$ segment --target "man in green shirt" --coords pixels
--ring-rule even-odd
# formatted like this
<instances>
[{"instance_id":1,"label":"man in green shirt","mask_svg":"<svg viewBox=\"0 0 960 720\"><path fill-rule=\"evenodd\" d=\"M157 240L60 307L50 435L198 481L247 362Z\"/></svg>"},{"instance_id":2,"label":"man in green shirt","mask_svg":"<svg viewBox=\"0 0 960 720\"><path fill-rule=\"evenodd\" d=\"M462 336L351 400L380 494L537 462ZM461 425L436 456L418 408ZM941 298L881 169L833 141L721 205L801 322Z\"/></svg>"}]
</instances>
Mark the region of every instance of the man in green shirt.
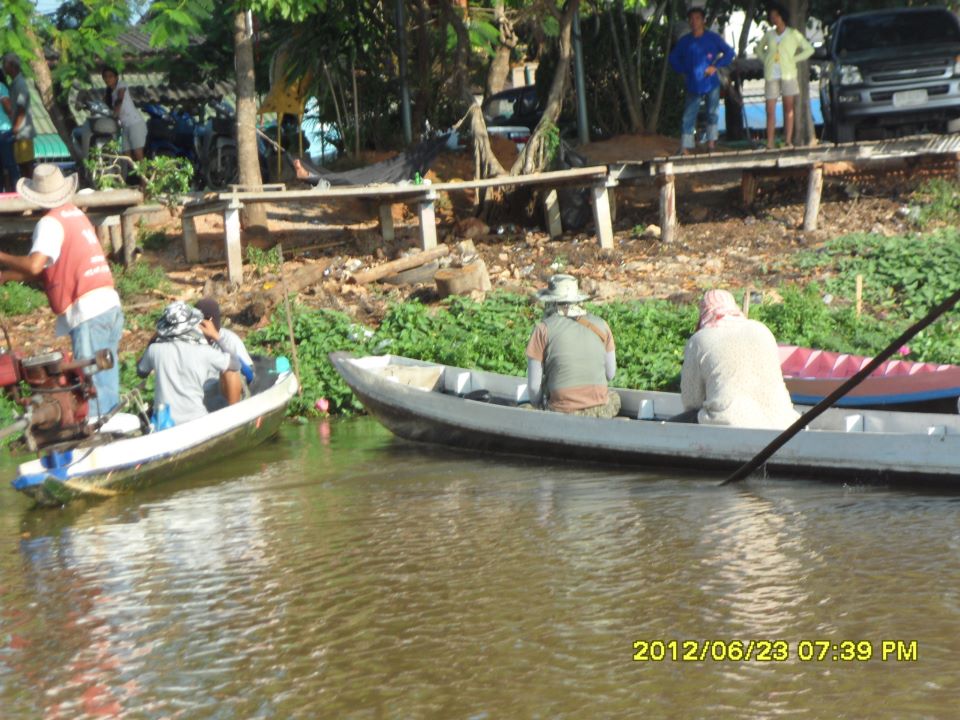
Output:
<instances>
[{"instance_id":1,"label":"man in green shirt","mask_svg":"<svg viewBox=\"0 0 960 720\"><path fill-rule=\"evenodd\" d=\"M620 398L616 393L608 391L607 383L616 373L616 354L612 332L602 319L586 312L580 305L588 296L579 292L577 280L568 274L551 276L548 288L537 292L537 298L545 304L544 318L533 331L526 350L528 362L528 389L533 406L565 413L604 418L616 417L620 409Z\"/></svg>"}]
</instances>

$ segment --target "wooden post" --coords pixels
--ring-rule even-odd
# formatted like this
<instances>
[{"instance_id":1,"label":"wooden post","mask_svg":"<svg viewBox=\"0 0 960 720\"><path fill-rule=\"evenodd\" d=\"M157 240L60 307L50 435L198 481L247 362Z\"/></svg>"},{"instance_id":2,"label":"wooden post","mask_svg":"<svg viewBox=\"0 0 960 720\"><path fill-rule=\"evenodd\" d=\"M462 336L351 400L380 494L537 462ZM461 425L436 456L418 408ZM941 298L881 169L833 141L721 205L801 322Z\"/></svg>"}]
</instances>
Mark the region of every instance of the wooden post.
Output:
<instances>
[{"instance_id":1,"label":"wooden post","mask_svg":"<svg viewBox=\"0 0 960 720\"><path fill-rule=\"evenodd\" d=\"M744 170L742 174L741 184L743 209L747 209L751 208L755 200L758 187L757 177L751 170Z\"/></svg>"},{"instance_id":2,"label":"wooden post","mask_svg":"<svg viewBox=\"0 0 960 720\"><path fill-rule=\"evenodd\" d=\"M596 231L601 249L614 249L614 238L608 187L606 183L593 185L592 191L593 211Z\"/></svg>"},{"instance_id":3,"label":"wooden post","mask_svg":"<svg viewBox=\"0 0 960 720\"><path fill-rule=\"evenodd\" d=\"M751 286L747 286L744 291L742 306L742 311L744 316L747 317L749 316L749 312L751 299L752 288Z\"/></svg>"},{"instance_id":4,"label":"wooden post","mask_svg":"<svg viewBox=\"0 0 960 720\"><path fill-rule=\"evenodd\" d=\"M862 313L862 302L863 280L863 276L859 273L856 277L855 294L856 312L856 316L860 317Z\"/></svg>"},{"instance_id":5,"label":"wooden post","mask_svg":"<svg viewBox=\"0 0 960 720\"><path fill-rule=\"evenodd\" d=\"M817 223L823 183L823 164L817 163L810 168L808 179L808 186L803 228L806 231L812 231L817 229Z\"/></svg>"},{"instance_id":6,"label":"wooden post","mask_svg":"<svg viewBox=\"0 0 960 720\"><path fill-rule=\"evenodd\" d=\"M135 216L126 212L120 215L120 222L122 239L123 257L124 267L130 267L133 262L137 239Z\"/></svg>"},{"instance_id":7,"label":"wooden post","mask_svg":"<svg viewBox=\"0 0 960 720\"><path fill-rule=\"evenodd\" d=\"M673 173L673 166L670 161L661 166L658 182L660 186L660 214L661 238L664 243L672 243L675 238L675 234L677 223L675 189L675 177Z\"/></svg>"},{"instance_id":8,"label":"wooden post","mask_svg":"<svg viewBox=\"0 0 960 720\"><path fill-rule=\"evenodd\" d=\"M187 262L194 263L199 262L200 258L198 238L195 219L194 215L186 217L182 217L182 229L184 248L184 255Z\"/></svg>"},{"instance_id":9,"label":"wooden post","mask_svg":"<svg viewBox=\"0 0 960 720\"><path fill-rule=\"evenodd\" d=\"M543 207L546 227L550 238L556 238L562 234L562 225L557 189L551 189L545 193L543 200Z\"/></svg>"},{"instance_id":10,"label":"wooden post","mask_svg":"<svg viewBox=\"0 0 960 720\"><path fill-rule=\"evenodd\" d=\"M114 256L118 258L121 256L123 249L123 242L121 226L118 217L116 222L108 225L108 229L110 240L111 249Z\"/></svg>"},{"instance_id":11,"label":"wooden post","mask_svg":"<svg viewBox=\"0 0 960 720\"><path fill-rule=\"evenodd\" d=\"M563 224L560 220L560 203L557 197L557 191L552 189L546 192L543 197L543 218L547 228L547 234L551 237L558 237L563 234Z\"/></svg>"},{"instance_id":12,"label":"wooden post","mask_svg":"<svg viewBox=\"0 0 960 720\"><path fill-rule=\"evenodd\" d=\"M224 229L229 283L240 284L243 278L240 219L240 211L242 207L242 203L234 199L224 211Z\"/></svg>"},{"instance_id":13,"label":"wooden post","mask_svg":"<svg viewBox=\"0 0 960 720\"><path fill-rule=\"evenodd\" d=\"M385 242L392 242L395 238L395 231L392 210L392 205L388 203L384 203L379 206L379 220L381 233L382 237Z\"/></svg>"},{"instance_id":14,"label":"wooden post","mask_svg":"<svg viewBox=\"0 0 960 720\"><path fill-rule=\"evenodd\" d=\"M421 247L424 250L429 250L437 247L436 223L434 206L434 202L436 195L434 191L429 191L422 200L418 202L418 213L420 229Z\"/></svg>"}]
</instances>

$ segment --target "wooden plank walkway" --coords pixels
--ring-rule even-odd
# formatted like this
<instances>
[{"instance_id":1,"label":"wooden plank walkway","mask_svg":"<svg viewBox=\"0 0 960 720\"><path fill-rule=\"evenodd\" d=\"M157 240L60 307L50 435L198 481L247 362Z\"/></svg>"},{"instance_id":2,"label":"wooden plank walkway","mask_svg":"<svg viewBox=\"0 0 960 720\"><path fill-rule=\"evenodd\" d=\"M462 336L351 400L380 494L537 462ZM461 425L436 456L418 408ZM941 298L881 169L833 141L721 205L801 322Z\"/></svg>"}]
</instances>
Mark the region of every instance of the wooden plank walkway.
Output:
<instances>
[{"instance_id":1,"label":"wooden plank walkway","mask_svg":"<svg viewBox=\"0 0 960 720\"><path fill-rule=\"evenodd\" d=\"M437 247L435 204L438 194L500 187L543 186L550 188L544 199L544 210L551 237L562 233L556 188L567 185L591 185L595 221L601 246L613 249L613 232L608 189L608 170L605 165L533 174L431 184L384 184L290 191L281 189L252 191L237 188L185 204L182 215L185 256L188 262L200 261L195 219L199 215L215 213L222 214L224 221L224 239L229 282L242 283L242 257L239 213L245 203L258 202L280 203L364 198L378 201L381 234L386 242L395 238L392 210L394 204L402 203L416 206L419 222L420 245L425 251Z\"/></svg>"},{"instance_id":2,"label":"wooden plank walkway","mask_svg":"<svg viewBox=\"0 0 960 720\"><path fill-rule=\"evenodd\" d=\"M609 165L611 181L615 183L654 181L660 188L660 210L661 240L671 242L675 237L677 228L675 179L677 175L740 171L744 206L750 206L755 198L758 178L805 172L808 176L807 194L803 228L808 231L816 229L822 191L824 168L832 164L846 164L857 167L883 162L950 156L960 161L960 135L923 135L897 139L839 145L827 144L808 147L714 153L702 155L674 156L645 161L613 163Z\"/></svg>"}]
</instances>

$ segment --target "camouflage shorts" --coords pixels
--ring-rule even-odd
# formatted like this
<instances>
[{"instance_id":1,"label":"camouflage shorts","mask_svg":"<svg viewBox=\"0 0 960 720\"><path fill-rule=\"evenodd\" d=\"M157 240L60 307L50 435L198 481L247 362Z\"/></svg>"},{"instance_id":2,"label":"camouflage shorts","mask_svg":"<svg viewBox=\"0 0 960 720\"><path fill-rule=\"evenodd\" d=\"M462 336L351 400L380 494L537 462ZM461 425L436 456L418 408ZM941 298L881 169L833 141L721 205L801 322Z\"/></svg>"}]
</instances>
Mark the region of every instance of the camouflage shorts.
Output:
<instances>
[{"instance_id":1,"label":"camouflage shorts","mask_svg":"<svg viewBox=\"0 0 960 720\"><path fill-rule=\"evenodd\" d=\"M587 417L602 418L612 418L618 415L621 407L621 398L616 392L608 391L608 398L605 405L596 406L575 411L570 414Z\"/></svg>"}]
</instances>

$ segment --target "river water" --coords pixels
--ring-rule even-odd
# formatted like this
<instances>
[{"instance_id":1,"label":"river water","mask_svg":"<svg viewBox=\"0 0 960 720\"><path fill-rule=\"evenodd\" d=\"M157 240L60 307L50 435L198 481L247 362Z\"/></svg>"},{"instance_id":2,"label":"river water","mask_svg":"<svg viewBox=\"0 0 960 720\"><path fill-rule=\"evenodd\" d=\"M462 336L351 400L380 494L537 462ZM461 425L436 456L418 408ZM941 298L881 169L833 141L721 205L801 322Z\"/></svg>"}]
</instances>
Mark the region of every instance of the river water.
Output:
<instances>
[{"instance_id":1,"label":"river water","mask_svg":"<svg viewBox=\"0 0 960 720\"><path fill-rule=\"evenodd\" d=\"M285 427L279 440L215 468L128 496L54 511L33 510L6 486L0 489L0 710L3 718L135 717L140 718L955 718L960 701L960 496L797 480L755 479L735 488L716 488L716 479L458 454L397 441L370 419ZM7 478L12 462L5 457L0 467Z\"/></svg>"}]
</instances>

